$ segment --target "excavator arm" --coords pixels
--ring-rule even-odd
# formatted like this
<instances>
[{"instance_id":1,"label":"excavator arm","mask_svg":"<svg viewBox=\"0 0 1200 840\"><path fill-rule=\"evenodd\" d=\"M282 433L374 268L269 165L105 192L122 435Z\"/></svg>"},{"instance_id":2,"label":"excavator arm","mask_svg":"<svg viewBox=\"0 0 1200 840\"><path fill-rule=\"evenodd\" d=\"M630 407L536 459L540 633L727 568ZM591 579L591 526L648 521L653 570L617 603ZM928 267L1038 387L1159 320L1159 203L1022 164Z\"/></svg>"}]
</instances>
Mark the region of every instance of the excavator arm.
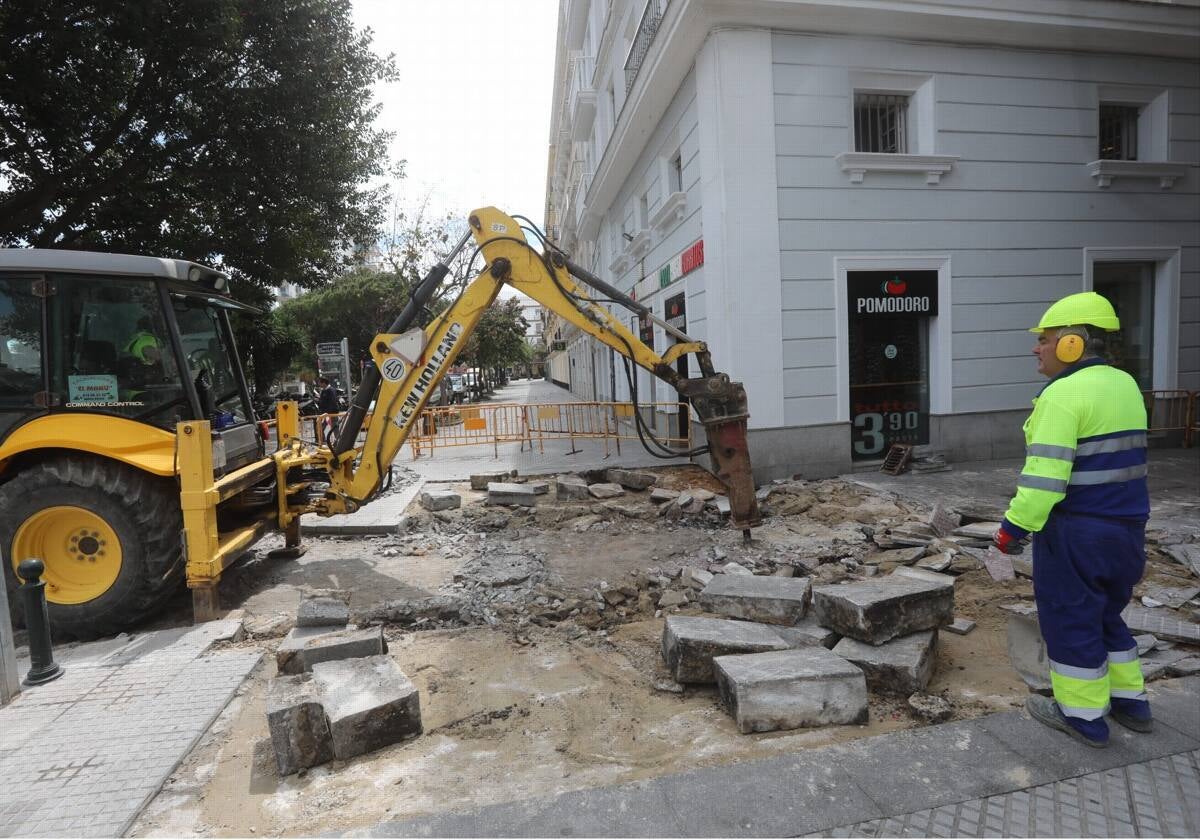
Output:
<instances>
[{"instance_id":1,"label":"excavator arm","mask_svg":"<svg viewBox=\"0 0 1200 840\"><path fill-rule=\"evenodd\" d=\"M513 286L629 360L672 385L692 406L705 428L714 471L727 488L733 526L746 531L759 520L746 438L747 404L743 386L714 371L707 347L655 317L650 310L574 264L562 253L549 248L542 254L530 246L516 221L493 207L477 210L469 216L470 234L486 261L485 270L469 284L458 300L424 329L406 329L422 306L446 275L445 259L415 289L413 299L389 332L376 336L371 349L374 361L332 446L304 455L295 443L292 455L283 454L282 469L299 464L326 468L331 482L324 499L311 504L310 510L327 515L355 510L374 495L428 400L504 284ZM605 297L661 324L678 341L660 356L581 289L575 277ZM672 366L684 354L696 354L701 377L685 379ZM353 447L372 399L376 405L363 445Z\"/></svg>"}]
</instances>

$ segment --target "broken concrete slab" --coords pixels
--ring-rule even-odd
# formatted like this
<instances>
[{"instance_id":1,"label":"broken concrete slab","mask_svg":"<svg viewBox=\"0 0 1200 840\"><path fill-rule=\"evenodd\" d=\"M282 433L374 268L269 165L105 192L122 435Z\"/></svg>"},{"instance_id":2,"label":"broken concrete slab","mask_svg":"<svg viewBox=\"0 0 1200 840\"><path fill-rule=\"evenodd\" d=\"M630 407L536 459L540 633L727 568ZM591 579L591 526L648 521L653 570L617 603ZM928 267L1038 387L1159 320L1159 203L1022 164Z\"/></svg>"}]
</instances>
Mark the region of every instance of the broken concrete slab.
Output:
<instances>
[{"instance_id":1,"label":"broken concrete slab","mask_svg":"<svg viewBox=\"0 0 1200 840\"><path fill-rule=\"evenodd\" d=\"M1169 665L1167 669L1169 675L1179 677L1200 674L1200 656L1191 656L1177 661Z\"/></svg>"},{"instance_id":2,"label":"broken concrete slab","mask_svg":"<svg viewBox=\"0 0 1200 840\"><path fill-rule=\"evenodd\" d=\"M1169 675L1169 670L1178 663L1189 658L1190 654L1184 651L1172 650L1155 650L1139 658L1140 668L1145 681L1155 680Z\"/></svg>"},{"instance_id":3,"label":"broken concrete slab","mask_svg":"<svg viewBox=\"0 0 1200 840\"><path fill-rule=\"evenodd\" d=\"M461 495L449 490L436 490L424 489L418 496L419 503L424 508L431 511L436 511L456 509L461 507Z\"/></svg>"},{"instance_id":4,"label":"broken concrete slab","mask_svg":"<svg viewBox=\"0 0 1200 840\"><path fill-rule=\"evenodd\" d=\"M597 499L610 499L619 497L624 495L624 490L619 484L611 483L596 483L588 486L588 490L591 496Z\"/></svg>"},{"instance_id":5,"label":"broken concrete slab","mask_svg":"<svg viewBox=\"0 0 1200 840\"><path fill-rule=\"evenodd\" d=\"M673 607L686 605L690 600L686 593L678 590L668 590L660 596L657 606L664 609Z\"/></svg>"},{"instance_id":6,"label":"broken concrete slab","mask_svg":"<svg viewBox=\"0 0 1200 840\"><path fill-rule=\"evenodd\" d=\"M942 628L948 632L957 635L966 635L972 631L977 625L976 621L969 619L960 617L956 617L953 621Z\"/></svg>"},{"instance_id":7,"label":"broken concrete slab","mask_svg":"<svg viewBox=\"0 0 1200 840\"><path fill-rule=\"evenodd\" d=\"M1179 609L1187 602L1200 595L1200 587L1183 587L1149 586L1145 593L1155 600L1172 609Z\"/></svg>"},{"instance_id":8,"label":"broken concrete slab","mask_svg":"<svg viewBox=\"0 0 1200 840\"><path fill-rule=\"evenodd\" d=\"M366 657L383 654L387 649L382 633L382 627L363 630L353 629L331 630L319 627L298 627L290 631L278 648L276 655L277 669L280 674L298 674L311 671L315 664L337 660Z\"/></svg>"},{"instance_id":9,"label":"broken concrete slab","mask_svg":"<svg viewBox=\"0 0 1200 840\"><path fill-rule=\"evenodd\" d=\"M709 490L701 488L689 488L688 492L692 495L692 497L701 501L706 502L713 500L717 494Z\"/></svg>"},{"instance_id":10,"label":"broken concrete slab","mask_svg":"<svg viewBox=\"0 0 1200 840\"><path fill-rule=\"evenodd\" d=\"M989 546L983 557L983 564L994 581L1012 580L1016 577L1012 557L993 546Z\"/></svg>"},{"instance_id":11,"label":"broken concrete slab","mask_svg":"<svg viewBox=\"0 0 1200 840\"><path fill-rule=\"evenodd\" d=\"M266 705L269 733L280 776L292 775L302 769L313 767L332 760L334 756L329 728L312 674L278 677L269 682Z\"/></svg>"},{"instance_id":12,"label":"broken concrete slab","mask_svg":"<svg viewBox=\"0 0 1200 840\"><path fill-rule=\"evenodd\" d=\"M347 599L325 594L313 594L302 597L297 612L296 627L309 628L343 628L348 624L350 615Z\"/></svg>"},{"instance_id":13,"label":"broken concrete slab","mask_svg":"<svg viewBox=\"0 0 1200 840\"><path fill-rule=\"evenodd\" d=\"M647 489L656 483L656 476L650 473L638 471L614 468L609 468L606 472L606 478L608 482L617 484L627 489L638 491Z\"/></svg>"},{"instance_id":14,"label":"broken concrete slab","mask_svg":"<svg viewBox=\"0 0 1200 840\"><path fill-rule=\"evenodd\" d=\"M965 537L976 540L987 541L991 540L1000 526L999 520L992 522L974 522L954 529L953 535Z\"/></svg>"},{"instance_id":15,"label":"broken concrete slab","mask_svg":"<svg viewBox=\"0 0 1200 840\"><path fill-rule=\"evenodd\" d=\"M1186 568L1190 569L1193 574L1200 578L1200 544L1180 544L1168 546L1160 546L1161 550Z\"/></svg>"},{"instance_id":16,"label":"broken concrete slab","mask_svg":"<svg viewBox=\"0 0 1200 840\"><path fill-rule=\"evenodd\" d=\"M335 757L344 760L393 744L421 733L422 727L418 689L389 656L382 656L318 663L313 669L313 677L328 723Z\"/></svg>"},{"instance_id":17,"label":"broken concrete slab","mask_svg":"<svg viewBox=\"0 0 1200 840\"><path fill-rule=\"evenodd\" d=\"M863 564L886 566L905 566L910 565L925 555L925 549L924 545L912 547L906 547L875 552L868 554L863 560Z\"/></svg>"},{"instance_id":18,"label":"broken concrete slab","mask_svg":"<svg viewBox=\"0 0 1200 840\"><path fill-rule=\"evenodd\" d=\"M715 576L700 594L700 604L707 611L730 617L769 624L794 625L804 618L811 596L811 579L807 577L795 578L764 576L723 574Z\"/></svg>"},{"instance_id":19,"label":"broken concrete slab","mask_svg":"<svg viewBox=\"0 0 1200 840\"><path fill-rule=\"evenodd\" d=\"M899 577L906 577L938 584L953 586L956 580L954 576L916 567L899 567L892 571L892 576Z\"/></svg>"},{"instance_id":20,"label":"broken concrete slab","mask_svg":"<svg viewBox=\"0 0 1200 840\"><path fill-rule=\"evenodd\" d=\"M650 500L656 503L669 502L677 499L680 494L678 491L655 487L650 491Z\"/></svg>"},{"instance_id":21,"label":"broken concrete slab","mask_svg":"<svg viewBox=\"0 0 1200 840\"><path fill-rule=\"evenodd\" d=\"M663 657L675 680L681 683L712 683L715 679L712 663L715 656L789 649L788 644L776 633L765 625L717 618L672 615L666 618L662 642Z\"/></svg>"},{"instance_id":22,"label":"broken concrete slab","mask_svg":"<svg viewBox=\"0 0 1200 840\"><path fill-rule=\"evenodd\" d=\"M939 537L945 537L951 534L956 528L960 527L961 521L960 515L949 509L939 501L935 506L931 514L929 524L934 533Z\"/></svg>"},{"instance_id":23,"label":"broken concrete slab","mask_svg":"<svg viewBox=\"0 0 1200 840\"><path fill-rule=\"evenodd\" d=\"M1134 640L1137 646L1137 652L1139 656L1143 655L1154 649L1158 642L1157 638L1150 634L1143 634L1134 636Z\"/></svg>"},{"instance_id":24,"label":"broken concrete slab","mask_svg":"<svg viewBox=\"0 0 1200 840\"><path fill-rule=\"evenodd\" d=\"M1132 633L1151 633L1161 640L1165 639L1188 644L1200 644L1200 624L1180 620L1173 615L1162 610L1153 610L1137 606L1131 605L1122 612L1121 616Z\"/></svg>"},{"instance_id":25,"label":"broken concrete slab","mask_svg":"<svg viewBox=\"0 0 1200 840\"><path fill-rule=\"evenodd\" d=\"M861 668L866 677L867 685L873 690L886 694L908 695L925 689L933 673L937 635L936 630L926 630L897 638L880 645L867 644L852 638L844 638L835 645L832 652Z\"/></svg>"},{"instance_id":26,"label":"broken concrete slab","mask_svg":"<svg viewBox=\"0 0 1200 840\"><path fill-rule=\"evenodd\" d=\"M729 516L731 513L731 505L728 497L721 495L717 495L707 503L707 507L716 511L719 516Z\"/></svg>"},{"instance_id":27,"label":"broken concrete slab","mask_svg":"<svg viewBox=\"0 0 1200 840\"><path fill-rule=\"evenodd\" d=\"M769 625L771 629L787 643L789 647L816 646L832 649L841 638L839 634L828 628L823 627L811 616L807 616L794 626Z\"/></svg>"},{"instance_id":28,"label":"broken concrete slab","mask_svg":"<svg viewBox=\"0 0 1200 840\"><path fill-rule=\"evenodd\" d=\"M900 575L814 588L812 606L814 615L821 624L842 634L873 645L881 644L893 638L939 627L953 620L954 600L954 587L952 583L936 582Z\"/></svg>"},{"instance_id":29,"label":"broken concrete slab","mask_svg":"<svg viewBox=\"0 0 1200 840\"><path fill-rule=\"evenodd\" d=\"M572 499L589 499L588 485L582 478L572 475L562 475L555 478L556 495L559 500Z\"/></svg>"},{"instance_id":30,"label":"broken concrete slab","mask_svg":"<svg viewBox=\"0 0 1200 840\"><path fill-rule=\"evenodd\" d=\"M916 562L915 567L939 573L945 572L951 567L953 560L953 555L948 552L944 553L925 557Z\"/></svg>"},{"instance_id":31,"label":"broken concrete slab","mask_svg":"<svg viewBox=\"0 0 1200 840\"><path fill-rule=\"evenodd\" d=\"M1000 606L1009 614L1007 625L1007 648L1011 664L1027 685L1035 692L1045 692L1051 690L1048 653L1040 631L1036 606L1024 603Z\"/></svg>"},{"instance_id":32,"label":"broken concrete slab","mask_svg":"<svg viewBox=\"0 0 1200 840\"><path fill-rule=\"evenodd\" d=\"M863 672L851 664L821 647L804 647L790 650L716 657L713 661L715 675L723 703L734 718L741 733L762 732L831 725L865 723L867 719L867 693Z\"/></svg>"},{"instance_id":33,"label":"broken concrete slab","mask_svg":"<svg viewBox=\"0 0 1200 840\"><path fill-rule=\"evenodd\" d=\"M682 584L693 589L702 589L710 583L714 577L713 573L706 570L695 567L687 566L682 569L680 573L680 579Z\"/></svg>"},{"instance_id":34,"label":"broken concrete slab","mask_svg":"<svg viewBox=\"0 0 1200 840\"><path fill-rule=\"evenodd\" d=\"M548 494L550 487L550 483L547 481L536 481L532 482L529 482L528 486L532 489L535 495L544 495Z\"/></svg>"},{"instance_id":35,"label":"broken concrete slab","mask_svg":"<svg viewBox=\"0 0 1200 840\"><path fill-rule=\"evenodd\" d=\"M487 486L489 504L498 505L508 505L530 507L535 507L537 494L533 488L527 484L520 484L501 482L491 482Z\"/></svg>"},{"instance_id":36,"label":"broken concrete slab","mask_svg":"<svg viewBox=\"0 0 1200 840\"><path fill-rule=\"evenodd\" d=\"M721 573L725 575L748 576L753 576L753 572L740 564L732 561L721 566Z\"/></svg>"},{"instance_id":37,"label":"broken concrete slab","mask_svg":"<svg viewBox=\"0 0 1200 840\"><path fill-rule=\"evenodd\" d=\"M505 471L503 472L496 472L470 475L470 485L473 490L487 490L490 483L503 483L507 482L515 475L515 471Z\"/></svg>"},{"instance_id":38,"label":"broken concrete slab","mask_svg":"<svg viewBox=\"0 0 1200 840\"><path fill-rule=\"evenodd\" d=\"M907 703L909 707L917 717L929 723L939 723L948 720L952 715L954 710L952 704L942 697L921 693L916 693L908 696Z\"/></svg>"},{"instance_id":39,"label":"broken concrete slab","mask_svg":"<svg viewBox=\"0 0 1200 840\"><path fill-rule=\"evenodd\" d=\"M698 491L684 491L672 504L678 505L682 513L693 515L698 514L702 512L706 503L706 500L697 496Z\"/></svg>"}]
</instances>

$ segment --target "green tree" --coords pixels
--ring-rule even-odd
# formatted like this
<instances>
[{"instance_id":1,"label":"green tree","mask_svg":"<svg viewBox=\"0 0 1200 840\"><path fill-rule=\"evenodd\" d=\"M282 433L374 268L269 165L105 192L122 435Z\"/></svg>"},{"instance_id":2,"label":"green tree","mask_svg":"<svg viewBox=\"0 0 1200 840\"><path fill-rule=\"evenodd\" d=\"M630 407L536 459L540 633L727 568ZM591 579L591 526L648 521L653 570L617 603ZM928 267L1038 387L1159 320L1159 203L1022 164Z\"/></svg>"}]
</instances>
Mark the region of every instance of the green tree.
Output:
<instances>
[{"instance_id":1,"label":"green tree","mask_svg":"<svg viewBox=\"0 0 1200 840\"><path fill-rule=\"evenodd\" d=\"M215 263L264 288L292 282L309 287L327 280L354 243L374 240L381 217L381 191L368 185L384 172L386 135L371 127L378 108L370 99L374 82L396 78L393 63L372 53L370 32L353 29L350 0L141 0L125 3L84 0L4 0L0 10L0 182L0 244L89 249L174 256Z\"/></svg>"},{"instance_id":2,"label":"green tree","mask_svg":"<svg viewBox=\"0 0 1200 840\"><path fill-rule=\"evenodd\" d=\"M523 364L530 359L530 349L525 337L528 325L522 314L521 302L517 297L495 301L483 314L465 349L460 355L460 359L477 368L486 376L491 384L498 381L503 368L513 365Z\"/></svg>"}]
</instances>

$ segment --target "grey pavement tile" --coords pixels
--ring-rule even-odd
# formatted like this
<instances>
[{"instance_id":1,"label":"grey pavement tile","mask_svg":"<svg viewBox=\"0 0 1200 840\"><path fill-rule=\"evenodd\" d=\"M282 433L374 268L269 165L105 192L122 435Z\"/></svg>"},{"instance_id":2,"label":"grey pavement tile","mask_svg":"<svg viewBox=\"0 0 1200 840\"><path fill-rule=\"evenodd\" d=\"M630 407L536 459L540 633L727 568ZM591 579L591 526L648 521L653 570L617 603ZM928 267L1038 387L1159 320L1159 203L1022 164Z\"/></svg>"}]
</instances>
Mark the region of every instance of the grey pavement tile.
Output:
<instances>
[{"instance_id":1,"label":"grey pavement tile","mask_svg":"<svg viewBox=\"0 0 1200 840\"><path fill-rule=\"evenodd\" d=\"M1200 677L1194 676L1154 682L1148 686L1151 707L1156 720L1169 726L1195 741L1200 743Z\"/></svg>"},{"instance_id":2,"label":"grey pavement tile","mask_svg":"<svg viewBox=\"0 0 1200 840\"><path fill-rule=\"evenodd\" d=\"M986 732L976 721L966 721L915 730L908 730L860 740L821 751L864 790L885 814L899 814L1018 789L1046 782L1055 778L1039 765L1023 757Z\"/></svg>"}]
</instances>

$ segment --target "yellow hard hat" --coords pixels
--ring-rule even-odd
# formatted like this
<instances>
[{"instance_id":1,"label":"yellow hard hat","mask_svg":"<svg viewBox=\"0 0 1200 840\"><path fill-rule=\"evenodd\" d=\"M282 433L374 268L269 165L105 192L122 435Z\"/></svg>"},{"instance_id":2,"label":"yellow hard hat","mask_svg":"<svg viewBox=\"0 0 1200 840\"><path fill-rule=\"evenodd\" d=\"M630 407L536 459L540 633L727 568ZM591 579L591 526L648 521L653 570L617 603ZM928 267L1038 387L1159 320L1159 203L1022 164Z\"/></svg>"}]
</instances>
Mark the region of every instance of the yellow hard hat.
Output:
<instances>
[{"instance_id":1,"label":"yellow hard hat","mask_svg":"<svg viewBox=\"0 0 1200 840\"><path fill-rule=\"evenodd\" d=\"M1111 303L1103 296L1095 292L1082 292L1065 297L1052 304L1046 311L1036 327L1029 332L1040 333L1047 329L1079 325L1091 325L1107 331L1119 330L1119 320Z\"/></svg>"}]
</instances>

